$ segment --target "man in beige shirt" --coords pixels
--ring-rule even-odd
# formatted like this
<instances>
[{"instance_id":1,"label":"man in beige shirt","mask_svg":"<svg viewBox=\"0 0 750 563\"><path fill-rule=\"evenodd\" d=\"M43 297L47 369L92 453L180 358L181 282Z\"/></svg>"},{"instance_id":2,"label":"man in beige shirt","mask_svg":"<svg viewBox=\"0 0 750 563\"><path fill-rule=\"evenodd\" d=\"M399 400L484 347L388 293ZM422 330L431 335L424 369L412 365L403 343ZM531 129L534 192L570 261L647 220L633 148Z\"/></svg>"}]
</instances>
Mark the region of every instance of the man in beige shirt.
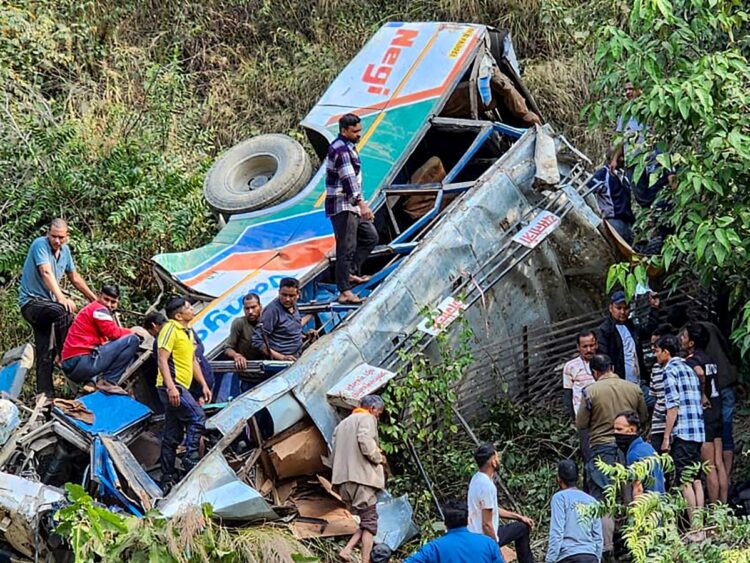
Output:
<instances>
[{"instance_id":1,"label":"man in beige shirt","mask_svg":"<svg viewBox=\"0 0 750 563\"><path fill-rule=\"evenodd\" d=\"M360 521L359 528L339 554L340 558L345 561L350 560L351 550L362 540L362 562L369 562L378 521L376 506L377 501L376 494L385 487L385 475L383 466L386 460L380 449L377 427L377 422L384 409L384 401L378 395L367 395L361 399L359 408L354 409L351 415L344 419L335 429L333 435L332 462L332 483L338 487L338 492L353 514L359 515Z\"/></svg>"}]
</instances>

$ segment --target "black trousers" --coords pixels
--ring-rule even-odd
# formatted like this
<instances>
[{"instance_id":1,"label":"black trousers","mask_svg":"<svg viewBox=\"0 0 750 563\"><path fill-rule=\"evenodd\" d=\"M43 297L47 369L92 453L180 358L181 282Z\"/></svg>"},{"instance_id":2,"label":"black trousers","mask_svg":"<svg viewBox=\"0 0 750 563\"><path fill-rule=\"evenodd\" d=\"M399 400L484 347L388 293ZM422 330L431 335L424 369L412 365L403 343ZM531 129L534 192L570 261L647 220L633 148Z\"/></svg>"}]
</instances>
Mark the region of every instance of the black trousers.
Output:
<instances>
[{"instance_id":1,"label":"black trousers","mask_svg":"<svg viewBox=\"0 0 750 563\"><path fill-rule=\"evenodd\" d=\"M500 526L497 531L498 543L501 546L514 542L518 563L535 563L535 559L531 550L530 543L530 529L525 523L516 521L509 524Z\"/></svg>"},{"instance_id":2,"label":"black trousers","mask_svg":"<svg viewBox=\"0 0 750 563\"><path fill-rule=\"evenodd\" d=\"M591 554L575 554L562 559L557 563L599 563L599 559L595 555Z\"/></svg>"},{"instance_id":3,"label":"black trousers","mask_svg":"<svg viewBox=\"0 0 750 563\"><path fill-rule=\"evenodd\" d=\"M364 221L356 212L344 211L330 217L334 232L336 243L336 281L339 291L343 292L351 289L352 285L349 281L349 276L353 274L358 275L362 265L378 242L378 233L371 221Z\"/></svg>"},{"instance_id":4,"label":"black trousers","mask_svg":"<svg viewBox=\"0 0 750 563\"><path fill-rule=\"evenodd\" d=\"M37 385L37 393L43 393L49 397L54 395L52 376L54 356L61 351L64 342L69 328L72 322L72 316L61 303L39 299L34 299L24 305L21 309L22 317L33 327L35 342Z\"/></svg>"}]
</instances>

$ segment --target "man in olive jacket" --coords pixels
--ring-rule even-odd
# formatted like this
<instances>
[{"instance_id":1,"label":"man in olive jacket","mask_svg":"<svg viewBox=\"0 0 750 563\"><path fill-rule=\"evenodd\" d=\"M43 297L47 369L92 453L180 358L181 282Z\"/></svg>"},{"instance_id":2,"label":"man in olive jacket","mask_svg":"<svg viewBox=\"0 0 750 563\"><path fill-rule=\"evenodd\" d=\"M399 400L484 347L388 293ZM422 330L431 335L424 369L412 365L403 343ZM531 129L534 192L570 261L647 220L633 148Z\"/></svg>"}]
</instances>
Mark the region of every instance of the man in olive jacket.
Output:
<instances>
[{"instance_id":1,"label":"man in olive jacket","mask_svg":"<svg viewBox=\"0 0 750 563\"><path fill-rule=\"evenodd\" d=\"M612 361L609 356L602 354L595 354L589 363L595 382L583 390L583 401L576 416L576 425L579 430L588 430L592 457L585 465L588 481L588 493L598 500L604 499L604 490L610 482L609 478L596 467L597 457L609 465L624 461L621 457L614 437L613 420L621 413L628 410L636 411L642 420L648 420L648 412L642 392L638 385L624 380L613 372ZM612 551L614 524L612 517L602 517L604 553Z\"/></svg>"},{"instance_id":2,"label":"man in olive jacket","mask_svg":"<svg viewBox=\"0 0 750 563\"><path fill-rule=\"evenodd\" d=\"M335 429L333 435L332 462L332 483L338 487L339 494L353 513L359 516L360 520L359 528L339 554L342 560L350 560L351 550L362 540L362 561L369 562L374 538L377 533L378 516L376 506L377 501L376 494L385 487L384 457L380 450L377 426L377 422L384 409L383 399L376 395L368 395L361 399L359 408L354 409L351 415L344 419Z\"/></svg>"}]
</instances>

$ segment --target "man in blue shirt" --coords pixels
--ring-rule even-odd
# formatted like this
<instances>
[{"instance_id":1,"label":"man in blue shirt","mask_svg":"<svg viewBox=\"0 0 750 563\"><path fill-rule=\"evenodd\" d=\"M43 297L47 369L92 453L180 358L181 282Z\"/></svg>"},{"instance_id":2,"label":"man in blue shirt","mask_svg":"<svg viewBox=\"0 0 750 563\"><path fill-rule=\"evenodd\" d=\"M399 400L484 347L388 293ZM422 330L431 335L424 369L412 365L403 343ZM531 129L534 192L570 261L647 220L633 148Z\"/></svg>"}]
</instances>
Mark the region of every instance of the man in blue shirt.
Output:
<instances>
[{"instance_id":1,"label":"man in blue shirt","mask_svg":"<svg viewBox=\"0 0 750 563\"><path fill-rule=\"evenodd\" d=\"M281 361L296 361L301 354L303 341L302 326L302 321L297 304L300 292L298 279L286 277L280 281L278 297L263 309L256 331L252 336L252 345L263 352L269 359Z\"/></svg>"},{"instance_id":2,"label":"man in blue shirt","mask_svg":"<svg viewBox=\"0 0 750 563\"><path fill-rule=\"evenodd\" d=\"M504 563L498 544L486 535L471 532L467 529L468 521L468 509L466 501L451 499L444 503L442 507L445 525L447 530L446 534L426 544L416 553L407 559L405 563Z\"/></svg>"},{"instance_id":3,"label":"man in blue shirt","mask_svg":"<svg viewBox=\"0 0 750 563\"><path fill-rule=\"evenodd\" d=\"M559 462L557 480L561 490L552 497L550 528L546 563L598 563L602 557L603 543L602 524L599 518L583 518L579 512L579 506L593 504L596 500L576 487L578 479L578 470L574 461L565 459Z\"/></svg>"},{"instance_id":4,"label":"man in blue shirt","mask_svg":"<svg viewBox=\"0 0 750 563\"><path fill-rule=\"evenodd\" d=\"M76 270L68 244L68 225L63 219L57 218L51 222L46 235L35 239L31 245L24 263L19 292L19 304L23 318L31 325L34 333L36 353L37 392L51 398L54 393L52 377L53 361L56 355L60 353L74 314L77 308L76 303L62 292L59 283L64 273L73 285L77 289L91 302L96 301L96 296Z\"/></svg>"},{"instance_id":5,"label":"man in blue shirt","mask_svg":"<svg viewBox=\"0 0 750 563\"><path fill-rule=\"evenodd\" d=\"M615 440L620 450L624 451L626 458L626 465L629 466L639 461L658 454L651 444L645 441L639 436L640 418L636 411L628 410L617 415L614 421L614 432ZM658 462L646 482L642 483L638 481L633 482L633 498L637 497L645 491L661 493L665 493L664 475L661 466Z\"/></svg>"}]
</instances>

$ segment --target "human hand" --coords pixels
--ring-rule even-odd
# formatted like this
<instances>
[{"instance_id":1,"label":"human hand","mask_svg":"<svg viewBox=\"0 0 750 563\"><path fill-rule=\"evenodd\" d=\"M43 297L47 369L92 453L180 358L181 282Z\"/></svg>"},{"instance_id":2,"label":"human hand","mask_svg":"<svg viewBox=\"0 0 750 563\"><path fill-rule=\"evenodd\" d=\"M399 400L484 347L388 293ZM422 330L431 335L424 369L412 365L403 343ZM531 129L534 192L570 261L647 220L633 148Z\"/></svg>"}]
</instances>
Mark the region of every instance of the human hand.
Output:
<instances>
[{"instance_id":1,"label":"human hand","mask_svg":"<svg viewBox=\"0 0 750 563\"><path fill-rule=\"evenodd\" d=\"M668 452L670 448L669 439L666 435L663 439L660 450L662 451L660 452Z\"/></svg>"},{"instance_id":2,"label":"human hand","mask_svg":"<svg viewBox=\"0 0 750 563\"><path fill-rule=\"evenodd\" d=\"M660 307L660 298L657 292L650 292L649 295L648 300L649 298L649 304L652 308L657 309Z\"/></svg>"},{"instance_id":3,"label":"human hand","mask_svg":"<svg viewBox=\"0 0 750 563\"><path fill-rule=\"evenodd\" d=\"M247 367L247 361L245 357L240 354L236 354L234 358L234 362L235 366L238 370L245 370Z\"/></svg>"},{"instance_id":4,"label":"human hand","mask_svg":"<svg viewBox=\"0 0 750 563\"><path fill-rule=\"evenodd\" d=\"M178 389L174 385L167 388L168 399L170 406L177 408L180 404L180 393Z\"/></svg>"},{"instance_id":5,"label":"human hand","mask_svg":"<svg viewBox=\"0 0 750 563\"><path fill-rule=\"evenodd\" d=\"M298 359L295 356L291 355L283 355L282 357L282 361L285 361L294 362Z\"/></svg>"},{"instance_id":6,"label":"human hand","mask_svg":"<svg viewBox=\"0 0 750 563\"><path fill-rule=\"evenodd\" d=\"M62 302L62 304L68 312L73 313L77 312L77 307L76 302L69 298L65 298Z\"/></svg>"},{"instance_id":7,"label":"human hand","mask_svg":"<svg viewBox=\"0 0 750 563\"><path fill-rule=\"evenodd\" d=\"M374 220L374 215L368 204L362 200L359 203L360 210L362 219L366 221L370 221Z\"/></svg>"},{"instance_id":8,"label":"human hand","mask_svg":"<svg viewBox=\"0 0 750 563\"><path fill-rule=\"evenodd\" d=\"M530 518L522 515L521 514L517 520L527 525L531 531L534 527L534 521Z\"/></svg>"},{"instance_id":9,"label":"human hand","mask_svg":"<svg viewBox=\"0 0 750 563\"><path fill-rule=\"evenodd\" d=\"M206 403L210 403L212 396L212 395L211 391L207 385L203 385L202 390L202 398L204 402L204 404Z\"/></svg>"},{"instance_id":10,"label":"human hand","mask_svg":"<svg viewBox=\"0 0 750 563\"><path fill-rule=\"evenodd\" d=\"M711 403L707 396L704 394L702 394L701 401L702 407L705 409L710 409L711 407Z\"/></svg>"}]
</instances>

